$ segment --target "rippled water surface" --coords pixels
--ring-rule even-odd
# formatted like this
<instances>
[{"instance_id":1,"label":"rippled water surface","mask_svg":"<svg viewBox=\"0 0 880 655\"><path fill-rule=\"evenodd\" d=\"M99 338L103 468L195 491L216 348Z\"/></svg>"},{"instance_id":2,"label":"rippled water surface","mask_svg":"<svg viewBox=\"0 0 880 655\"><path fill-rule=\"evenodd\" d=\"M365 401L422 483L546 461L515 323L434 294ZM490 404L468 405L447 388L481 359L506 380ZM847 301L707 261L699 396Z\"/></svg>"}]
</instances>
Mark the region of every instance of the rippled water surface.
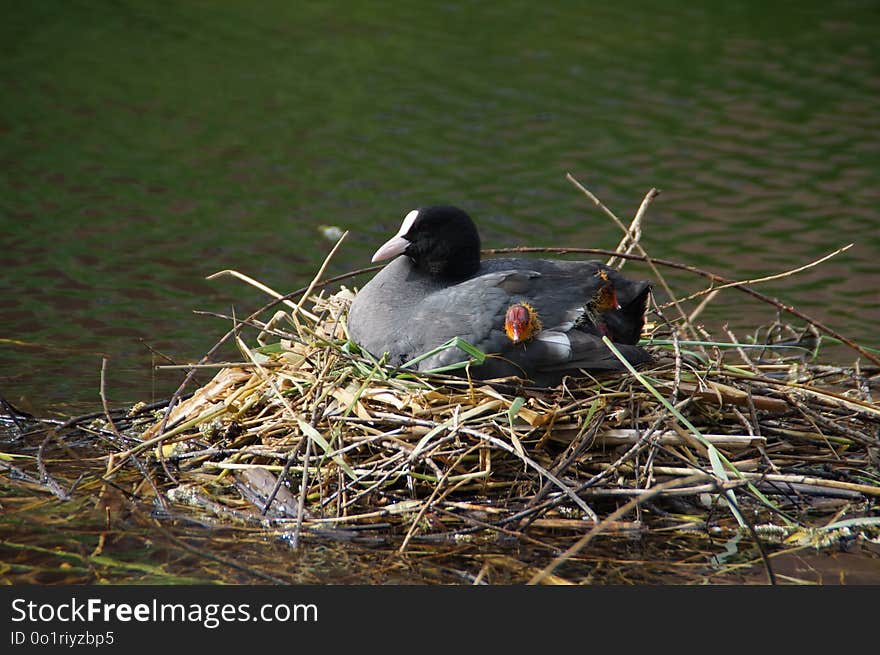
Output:
<instances>
[{"instance_id":1,"label":"rippled water surface","mask_svg":"<svg viewBox=\"0 0 880 655\"><path fill-rule=\"evenodd\" d=\"M619 230L565 179L570 172L628 222L651 186L662 190L645 218L643 246L655 257L685 262L740 280L796 268L851 242L854 248L815 269L759 287L866 346L880 347L876 329L880 316L880 56L877 45L880 5L872 1L768 3L614 2L398 3L89 2L21 3L0 22L0 235L4 264L0 283L0 395L30 412L69 414L97 409L102 357L108 357L105 391L112 406L167 397L181 378L179 371L154 371L156 363L191 361L206 353L229 324L192 310L246 314L265 303L265 295L231 278L204 279L218 270L237 269L284 293L307 284L332 245L318 228L329 224L352 232L328 270L333 275L368 265L370 255L414 206L443 202L461 205L476 218L486 247L527 245L614 248ZM701 315L713 333L726 323L743 335L775 319L774 308L728 289ZM669 282L680 296L701 287L695 277L669 272ZM631 274L651 275L645 267L628 263Z\"/></svg>"},{"instance_id":2,"label":"rippled water surface","mask_svg":"<svg viewBox=\"0 0 880 655\"><path fill-rule=\"evenodd\" d=\"M116 3L72 1L20 5L0 26L1 237L6 273L0 280L0 371L4 395L36 410L97 401L101 355L110 357L106 385L111 402L166 396L179 377L151 371L158 352L183 362L205 353L227 326L192 309L245 313L261 305L265 296L231 279L205 281L206 274L233 267L285 293L307 283L330 247L317 226L335 225L353 232L330 268L336 273L359 268L411 207L438 202L460 203L478 220L486 246L534 245L615 247L619 231L564 178L569 171L628 221L651 186L664 191L648 211L643 240L649 253L741 278L782 272L851 242L856 247L815 270L761 287L864 344L878 346L875 325L880 317L878 207L880 200L880 70L876 40L880 11L874 2L708 4L627 2L588 7L581 3L330 3ZM775 316L770 308L728 291L709 308L705 320L746 330ZM681 278L677 293L700 286L693 277Z\"/></svg>"}]
</instances>

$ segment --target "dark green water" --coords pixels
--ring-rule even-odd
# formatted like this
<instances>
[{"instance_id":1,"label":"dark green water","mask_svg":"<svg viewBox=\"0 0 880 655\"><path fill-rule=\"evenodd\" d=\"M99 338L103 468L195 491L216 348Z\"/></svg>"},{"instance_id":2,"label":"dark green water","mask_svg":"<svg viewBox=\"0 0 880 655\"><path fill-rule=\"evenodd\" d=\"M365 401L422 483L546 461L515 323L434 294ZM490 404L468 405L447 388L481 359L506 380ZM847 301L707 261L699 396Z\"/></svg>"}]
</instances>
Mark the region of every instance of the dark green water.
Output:
<instances>
[{"instance_id":1,"label":"dark green water","mask_svg":"<svg viewBox=\"0 0 880 655\"><path fill-rule=\"evenodd\" d=\"M159 351L182 363L201 357L226 330L228 323L191 313L198 309L245 315L265 302L263 294L232 279L204 280L213 272L233 267L285 293L308 283L331 246L318 227L331 224L352 232L328 272L340 273L367 265L371 254L413 206L443 202L462 205L478 220L486 247L524 245L614 248L620 233L564 177L569 171L628 222L651 186L662 189L645 222L643 244L652 256L689 262L735 279L762 276L802 265L849 242L856 247L814 270L759 286L867 346L880 346L875 327L880 319L880 6L875 1L694 3L685 1L441 3L43 1L5 4L0 29L0 241L4 264L0 284L0 396L36 413L75 414L98 409L101 359L108 356L107 396L114 406L168 397L182 375L152 370ZM90 553L107 533L106 553L191 574L194 554L144 520L110 525L81 497L82 508L46 503L31 531L13 519L5 528L24 549L16 564L25 577L36 559L29 546ZM301 579L280 568L284 582L363 581L377 554L333 546L325 562L322 547L308 549ZM656 541L649 552L597 552L598 571L617 558L635 560L595 579L616 582L690 580ZM702 314L712 334L727 322L742 335L776 318L774 309L728 289ZM273 570L291 551L259 534L236 549L213 532L182 525L180 535L223 554ZM461 581L452 574L426 568L437 555L432 549L420 560L376 568L375 581ZM31 581L71 580L53 556ZM702 286L694 277L668 274L678 296ZM104 574L112 581L139 579L121 563ZM876 559L864 559L876 577ZM633 275L649 272L629 263Z\"/></svg>"},{"instance_id":2,"label":"dark green water","mask_svg":"<svg viewBox=\"0 0 880 655\"><path fill-rule=\"evenodd\" d=\"M681 260L733 277L765 275L801 265L850 241L854 249L815 270L760 287L871 347L879 345L875 327L880 315L880 234L880 69L877 46L880 9L876 2L720 3L499 3L81 2L10 3L0 26L0 240L5 262L0 288L0 389L5 397L37 412L95 408L102 354L109 356L107 394L114 405L167 396L180 375L153 372L149 346L182 362L197 358L227 329L225 322L192 314L193 309L246 313L263 304L262 294L231 279L205 281L215 271L233 267L285 293L307 283L331 245L317 230L324 223L353 231L330 272L360 268L411 207L438 202L461 204L478 219L486 246L537 245L615 247L619 232L564 179L569 171L628 221L651 186L664 190L648 212L643 243L653 256ZM727 322L743 331L774 319L773 309L728 290L703 315L713 329ZM669 276L681 293L700 287L694 277Z\"/></svg>"}]
</instances>

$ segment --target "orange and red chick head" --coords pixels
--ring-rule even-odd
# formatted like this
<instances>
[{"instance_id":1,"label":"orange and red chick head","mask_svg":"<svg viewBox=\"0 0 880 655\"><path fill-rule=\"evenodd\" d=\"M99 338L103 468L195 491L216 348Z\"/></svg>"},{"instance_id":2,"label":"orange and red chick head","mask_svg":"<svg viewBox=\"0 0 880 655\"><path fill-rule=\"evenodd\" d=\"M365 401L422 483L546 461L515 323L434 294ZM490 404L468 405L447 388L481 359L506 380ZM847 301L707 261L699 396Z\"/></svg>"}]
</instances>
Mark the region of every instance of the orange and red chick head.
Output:
<instances>
[{"instance_id":1,"label":"orange and red chick head","mask_svg":"<svg viewBox=\"0 0 880 655\"><path fill-rule=\"evenodd\" d=\"M620 309L620 305L618 300L613 282L609 278L605 271L600 269L595 275L604 281L596 291L590 303L594 311L601 313L606 311Z\"/></svg>"},{"instance_id":2,"label":"orange and red chick head","mask_svg":"<svg viewBox=\"0 0 880 655\"><path fill-rule=\"evenodd\" d=\"M527 303L514 303L509 307L505 316L505 332L508 338L515 344L527 341L534 336L537 332L541 330L541 322L535 309Z\"/></svg>"}]
</instances>

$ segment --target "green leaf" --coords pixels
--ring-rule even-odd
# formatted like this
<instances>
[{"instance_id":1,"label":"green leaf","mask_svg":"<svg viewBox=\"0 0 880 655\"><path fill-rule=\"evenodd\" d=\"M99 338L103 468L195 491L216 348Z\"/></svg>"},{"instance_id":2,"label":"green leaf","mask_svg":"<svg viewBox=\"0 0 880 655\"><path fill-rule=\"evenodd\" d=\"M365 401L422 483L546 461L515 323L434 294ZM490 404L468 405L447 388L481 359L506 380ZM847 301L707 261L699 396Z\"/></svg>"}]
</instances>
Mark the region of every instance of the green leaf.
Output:
<instances>
[{"instance_id":1,"label":"green leaf","mask_svg":"<svg viewBox=\"0 0 880 655\"><path fill-rule=\"evenodd\" d=\"M14 461L17 459L36 459L36 457L29 455L13 453L4 453L0 452L0 461Z\"/></svg>"},{"instance_id":2,"label":"green leaf","mask_svg":"<svg viewBox=\"0 0 880 655\"><path fill-rule=\"evenodd\" d=\"M297 418L299 426L302 432L320 446L327 455L332 452L330 445L320 432L301 418ZM332 455L333 459L342 470L352 479L356 479L357 477L354 471L344 460L341 455L337 453Z\"/></svg>"},{"instance_id":3,"label":"green leaf","mask_svg":"<svg viewBox=\"0 0 880 655\"><path fill-rule=\"evenodd\" d=\"M276 354L285 351L280 342L268 344L251 350L253 352L257 352L266 355Z\"/></svg>"},{"instance_id":4,"label":"green leaf","mask_svg":"<svg viewBox=\"0 0 880 655\"><path fill-rule=\"evenodd\" d=\"M431 370L426 372L440 372L457 368L461 368L470 364L483 364L487 355L468 342L458 337L454 337L440 346L418 356L401 365L401 368L408 368L421 361L451 348L458 348L470 357L471 361L457 363Z\"/></svg>"},{"instance_id":5,"label":"green leaf","mask_svg":"<svg viewBox=\"0 0 880 655\"><path fill-rule=\"evenodd\" d=\"M508 410L507 415L508 419L511 429L513 429L513 422L520 410L523 406L526 400L523 396L517 396L513 402Z\"/></svg>"}]
</instances>

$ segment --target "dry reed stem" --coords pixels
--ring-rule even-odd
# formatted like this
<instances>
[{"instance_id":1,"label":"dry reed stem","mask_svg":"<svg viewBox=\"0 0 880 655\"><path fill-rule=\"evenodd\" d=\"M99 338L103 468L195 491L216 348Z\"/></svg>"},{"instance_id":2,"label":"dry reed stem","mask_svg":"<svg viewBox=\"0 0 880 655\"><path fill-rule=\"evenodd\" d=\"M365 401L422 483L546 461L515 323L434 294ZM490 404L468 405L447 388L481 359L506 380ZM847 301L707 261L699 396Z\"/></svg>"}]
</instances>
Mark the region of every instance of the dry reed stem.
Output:
<instances>
[{"instance_id":1,"label":"dry reed stem","mask_svg":"<svg viewBox=\"0 0 880 655\"><path fill-rule=\"evenodd\" d=\"M688 328L687 316L677 301L676 297L671 288L652 260L641 246L639 242L634 240L632 245L638 250L640 256L648 265L656 278L685 322L683 328ZM628 229L616 215L590 191L568 172L565 177L606 214L624 233L624 241L629 233ZM648 205L660 192L652 188L645 197L636 215L639 227ZM609 261L620 259L621 262L630 255L631 251L623 251L618 245L618 249L614 252Z\"/></svg>"},{"instance_id":2,"label":"dry reed stem","mask_svg":"<svg viewBox=\"0 0 880 655\"><path fill-rule=\"evenodd\" d=\"M225 269L206 276L205 280L213 280L225 276L230 276L241 280L254 287L287 306L292 310L291 315L295 317L300 313L306 316L310 321L318 321L318 317L304 310L281 294L260 282L238 271L231 269Z\"/></svg>"},{"instance_id":3,"label":"dry reed stem","mask_svg":"<svg viewBox=\"0 0 880 655\"><path fill-rule=\"evenodd\" d=\"M629 254L637 247L640 241L642 232L641 227L642 220L653 198L660 194L659 190L652 188L645 196L630 225L615 250L618 252ZM618 257L610 257L606 263L607 266L622 269L627 259L621 258L618 263Z\"/></svg>"}]
</instances>

